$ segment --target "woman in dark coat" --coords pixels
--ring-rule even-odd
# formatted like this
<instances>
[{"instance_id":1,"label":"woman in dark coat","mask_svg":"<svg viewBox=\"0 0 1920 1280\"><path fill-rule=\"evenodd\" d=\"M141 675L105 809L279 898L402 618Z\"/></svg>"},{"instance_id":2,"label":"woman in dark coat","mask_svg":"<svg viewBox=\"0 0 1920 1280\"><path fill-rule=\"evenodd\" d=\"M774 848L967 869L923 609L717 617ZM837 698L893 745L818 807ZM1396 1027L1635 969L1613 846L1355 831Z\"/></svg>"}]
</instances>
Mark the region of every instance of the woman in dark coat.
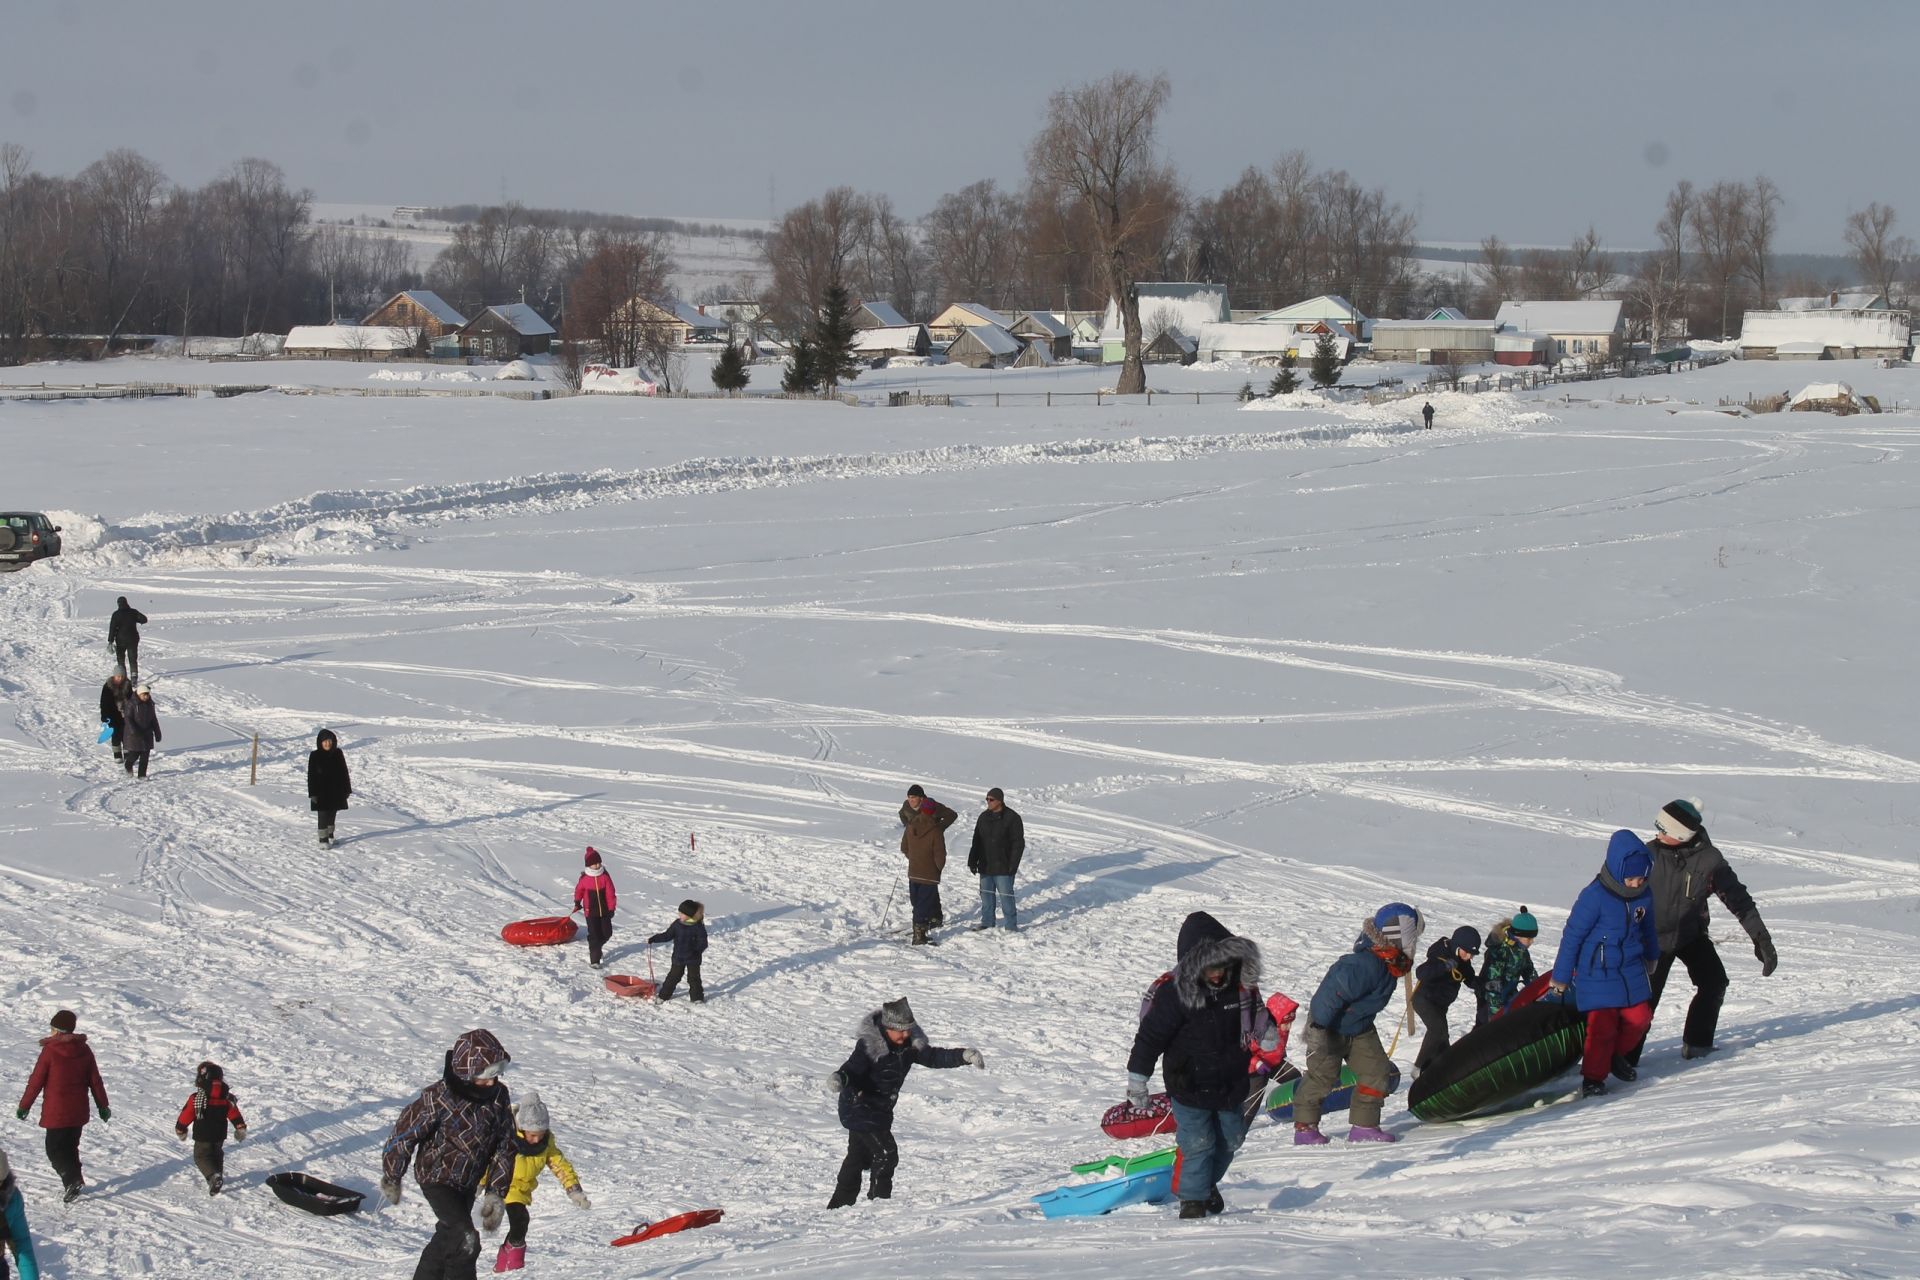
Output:
<instances>
[{"instance_id":1,"label":"woman in dark coat","mask_svg":"<svg viewBox=\"0 0 1920 1280\"><path fill-rule=\"evenodd\" d=\"M317 815L319 844L329 847L334 837L335 819L337 812L348 808L348 799L352 792L349 768L335 735L330 729L322 729L317 736L316 749L310 753L307 774L310 805Z\"/></svg>"},{"instance_id":2,"label":"woman in dark coat","mask_svg":"<svg viewBox=\"0 0 1920 1280\"><path fill-rule=\"evenodd\" d=\"M124 705L122 733L123 764L127 772L143 779L147 776L149 758L152 750L162 739L162 732L149 685L139 685L134 697Z\"/></svg>"}]
</instances>

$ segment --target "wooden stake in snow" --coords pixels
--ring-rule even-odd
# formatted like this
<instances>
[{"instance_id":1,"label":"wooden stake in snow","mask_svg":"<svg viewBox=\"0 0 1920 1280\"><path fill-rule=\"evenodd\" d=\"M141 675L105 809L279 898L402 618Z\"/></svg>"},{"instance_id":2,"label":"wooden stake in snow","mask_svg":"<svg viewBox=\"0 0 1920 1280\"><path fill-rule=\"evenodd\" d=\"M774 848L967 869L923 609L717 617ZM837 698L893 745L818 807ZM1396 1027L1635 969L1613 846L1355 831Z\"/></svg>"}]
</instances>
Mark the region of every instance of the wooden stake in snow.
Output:
<instances>
[{"instance_id":1,"label":"wooden stake in snow","mask_svg":"<svg viewBox=\"0 0 1920 1280\"><path fill-rule=\"evenodd\" d=\"M249 785L256 785L259 749L259 736L257 732L252 737L252 748Z\"/></svg>"}]
</instances>

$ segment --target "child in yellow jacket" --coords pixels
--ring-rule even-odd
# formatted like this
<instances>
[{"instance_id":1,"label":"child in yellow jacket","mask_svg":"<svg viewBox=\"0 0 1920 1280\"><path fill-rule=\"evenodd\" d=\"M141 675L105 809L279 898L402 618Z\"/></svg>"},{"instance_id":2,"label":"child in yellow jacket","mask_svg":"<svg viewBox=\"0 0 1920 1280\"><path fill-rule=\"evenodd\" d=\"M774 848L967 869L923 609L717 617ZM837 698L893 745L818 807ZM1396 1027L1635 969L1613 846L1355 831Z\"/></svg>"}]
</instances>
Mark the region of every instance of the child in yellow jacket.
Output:
<instances>
[{"instance_id":1,"label":"child in yellow jacket","mask_svg":"<svg viewBox=\"0 0 1920 1280\"><path fill-rule=\"evenodd\" d=\"M492 1269L497 1273L521 1269L524 1265L526 1237L530 1223L530 1207L536 1184L543 1170L550 1169L561 1183L571 1201L580 1209L592 1208L578 1176L551 1133L548 1112L536 1090L527 1089L514 1106L515 1132L513 1139L514 1165L505 1201L509 1230Z\"/></svg>"}]
</instances>

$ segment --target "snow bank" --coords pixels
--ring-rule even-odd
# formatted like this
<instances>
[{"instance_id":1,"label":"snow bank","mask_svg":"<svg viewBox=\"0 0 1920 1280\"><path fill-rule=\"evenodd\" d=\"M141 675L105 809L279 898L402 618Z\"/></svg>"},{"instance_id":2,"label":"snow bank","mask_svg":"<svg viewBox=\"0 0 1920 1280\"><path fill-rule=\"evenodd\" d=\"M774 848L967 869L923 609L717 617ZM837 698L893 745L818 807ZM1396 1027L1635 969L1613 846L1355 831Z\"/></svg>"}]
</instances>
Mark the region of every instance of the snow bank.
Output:
<instances>
[{"instance_id":1,"label":"snow bank","mask_svg":"<svg viewBox=\"0 0 1920 1280\"><path fill-rule=\"evenodd\" d=\"M615 394L651 396L657 393L657 385L638 367L622 368L590 363L583 371L580 390L584 393Z\"/></svg>"},{"instance_id":2,"label":"snow bank","mask_svg":"<svg viewBox=\"0 0 1920 1280\"><path fill-rule=\"evenodd\" d=\"M516 359L502 366L493 376L495 380L535 380L536 376L531 366L524 359Z\"/></svg>"},{"instance_id":3,"label":"snow bank","mask_svg":"<svg viewBox=\"0 0 1920 1280\"><path fill-rule=\"evenodd\" d=\"M1841 402L1859 405L1859 400L1850 384L1836 381L1808 384L1791 397L1790 403L1796 405L1812 402Z\"/></svg>"},{"instance_id":4,"label":"snow bank","mask_svg":"<svg viewBox=\"0 0 1920 1280\"><path fill-rule=\"evenodd\" d=\"M1524 401L1510 393L1480 393L1436 392L1430 396L1392 400L1374 406L1363 399L1341 399L1334 395L1307 389L1288 395L1258 398L1243 406L1244 411L1319 413L1351 423L1366 423L1387 426L1420 421L1422 404L1433 403L1436 428L1510 430L1555 420L1552 415L1531 407L1537 401Z\"/></svg>"}]
</instances>

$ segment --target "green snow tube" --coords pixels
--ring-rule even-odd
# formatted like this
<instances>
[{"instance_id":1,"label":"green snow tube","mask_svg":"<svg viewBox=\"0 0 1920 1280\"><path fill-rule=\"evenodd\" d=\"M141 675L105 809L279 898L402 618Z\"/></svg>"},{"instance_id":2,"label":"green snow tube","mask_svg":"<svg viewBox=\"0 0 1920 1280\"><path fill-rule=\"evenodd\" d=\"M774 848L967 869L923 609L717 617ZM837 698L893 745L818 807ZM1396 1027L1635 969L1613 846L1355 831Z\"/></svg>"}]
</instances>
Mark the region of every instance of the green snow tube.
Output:
<instances>
[{"instance_id":1,"label":"green snow tube","mask_svg":"<svg viewBox=\"0 0 1920 1280\"><path fill-rule=\"evenodd\" d=\"M1415 1081L1409 1093L1409 1111L1422 1121L1449 1121L1463 1119L1496 1106L1556 1078L1578 1062L1584 1049L1585 1017L1568 1003L1542 1001L1517 1008L1479 1027L1455 1043Z\"/></svg>"}]
</instances>

